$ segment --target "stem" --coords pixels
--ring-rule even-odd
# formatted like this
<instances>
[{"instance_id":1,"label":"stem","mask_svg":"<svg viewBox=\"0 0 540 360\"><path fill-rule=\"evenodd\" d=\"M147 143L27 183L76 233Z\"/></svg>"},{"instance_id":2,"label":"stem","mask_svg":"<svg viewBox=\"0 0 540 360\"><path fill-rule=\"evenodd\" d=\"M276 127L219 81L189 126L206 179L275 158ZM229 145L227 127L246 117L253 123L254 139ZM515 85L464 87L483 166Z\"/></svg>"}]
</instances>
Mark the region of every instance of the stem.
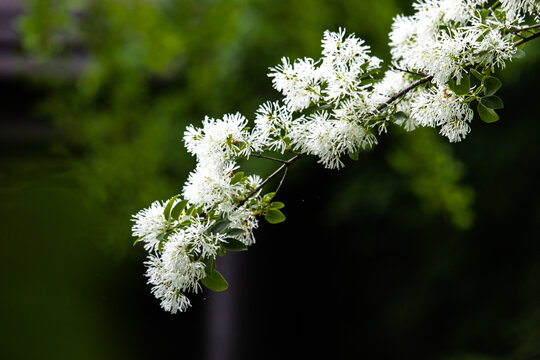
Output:
<instances>
[{"instance_id":1,"label":"stem","mask_svg":"<svg viewBox=\"0 0 540 360\"><path fill-rule=\"evenodd\" d=\"M432 75L428 75L416 81L410 85L399 92L395 95L391 97L385 102L381 104L377 107L377 110L381 110L388 106L394 101L400 97L404 95L418 86L427 82L431 80L433 77Z\"/></svg>"},{"instance_id":2,"label":"stem","mask_svg":"<svg viewBox=\"0 0 540 360\"><path fill-rule=\"evenodd\" d=\"M288 167L286 167L283 174L281 179L278 185L278 186L275 191L275 194L277 194L277 193L281 187L286 176L287 175Z\"/></svg>"},{"instance_id":3,"label":"stem","mask_svg":"<svg viewBox=\"0 0 540 360\"><path fill-rule=\"evenodd\" d=\"M260 154L250 154L250 156L266 159L282 163L287 163L287 160L276 158Z\"/></svg>"},{"instance_id":4,"label":"stem","mask_svg":"<svg viewBox=\"0 0 540 360\"><path fill-rule=\"evenodd\" d=\"M514 43L515 48L516 47L527 42L536 38L540 36L540 32L537 32L532 35L518 41Z\"/></svg>"},{"instance_id":5,"label":"stem","mask_svg":"<svg viewBox=\"0 0 540 360\"><path fill-rule=\"evenodd\" d=\"M241 207L243 205L252 197L261 190L264 185L265 185L272 179L279 174L282 170L286 170L289 166L295 162L303 156L303 154L298 154L292 158L288 160L284 161L282 165L270 175L245 198L241 201L239 203L237 207ZM282 180L283 182L283 177Z\"/></svg>"},{"instance_id":6,"label":"stem","mask_svg":"<svg viewBox=\"0 0 540 360\"><path fill-rule=\"evenodd\" d=\"M398 67L394 64L392 64L392 67L396 70L411 74L425 77L427 74L419 72L412 71L407 69L402 69Z\"/></svg>"},{"instance_id":7,"label":"stem","mask_svg":"<svg viewBox=\"0 0 540 360\"><path fill-rule=\"evenodd\" d=\"M518 33L524 31L532 30L533 29L540 28L540 24L537 24L529 26L526 27L513 29L508 32L512 33Z\"/></svg>"}]
</instances>

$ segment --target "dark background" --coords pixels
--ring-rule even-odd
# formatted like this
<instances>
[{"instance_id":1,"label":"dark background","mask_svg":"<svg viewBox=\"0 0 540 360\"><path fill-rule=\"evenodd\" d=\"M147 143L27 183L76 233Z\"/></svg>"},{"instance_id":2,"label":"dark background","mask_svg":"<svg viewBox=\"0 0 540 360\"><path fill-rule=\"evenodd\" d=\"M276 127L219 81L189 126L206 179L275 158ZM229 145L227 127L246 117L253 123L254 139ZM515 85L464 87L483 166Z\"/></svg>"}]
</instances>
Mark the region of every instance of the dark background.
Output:
<instances>
[{"instance_id":1,"label":"dark background","mask_svg":"<svg viewBox=\"0 0 540 360\"><path fill-rule=\"evenodd\" d=\"M406 133L395 127L380 137L379 145L339 171L326 170L309 157L292 166L278 200L285 202L286 222L278 225L261 223L256 242L248 251L218 259L218 267L231 284L227 292L193 295L191 310L174 316L161 310L143 275L145 253L141 246L132 247L130 216L156 199L166 199L179 192L194 164L180 141L186 125L238 110L250 118L262 101L279 98L266 74L284 56L318 58L323 30L343 27L365 39L374 53L389 63L387 39L393 15L412 12L411 1L305 0L286 1L240 0L131 1L125 0L25 1L0 0L0 217L2 244L0 314L0 359L142 359L173 358L218 360L239 359L443 359L447 360L540 359L540 196L537 188L540 181L538 95L540 44L527 44L527 57L511 64L499 73L504 85L500 93L505 103L500 122L488 125L474 119L471 133L463 143L449 144L433 128ZM265 176L276 166L261 159L247 169Z\"/></svg>"}]
</instances>

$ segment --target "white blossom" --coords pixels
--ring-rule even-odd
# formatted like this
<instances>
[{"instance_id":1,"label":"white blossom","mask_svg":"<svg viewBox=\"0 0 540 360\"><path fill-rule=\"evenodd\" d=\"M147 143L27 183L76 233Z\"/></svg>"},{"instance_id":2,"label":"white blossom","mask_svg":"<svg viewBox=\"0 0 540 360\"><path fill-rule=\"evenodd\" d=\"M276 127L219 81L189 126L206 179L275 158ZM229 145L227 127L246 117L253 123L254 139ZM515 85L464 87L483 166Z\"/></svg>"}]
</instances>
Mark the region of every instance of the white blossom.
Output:
<instances>
[{"instance_id":1,"label":"white blossom","mask_svg":"<svg viewBox=\"0 0 540 360\"><path fill-rule=\"evenodd\" d=\"M506 13L508 18L512 20L516 19L523 15L529 14L530 15L540 10L540 2L537 0L500 0L502 6Z\"/></svg>"},{"instance_id":2,"label":"white blossom","mask_svg":"<svg viewBox=\"0 0 540 360\"><path fill-rule=\"evenodd\" d=\"M380 67L381 60L375 57L369 55L370 50L369 46L363 45L364 41L351 34L344 39L345 32L342 28L338 33L327 31L324 34L322 45L323 49L322 56L321 72L326 82L326 86L323 91L325 101L334 103L346 96L358 97L358 92L364 88L361 83L363 74Z\"/></svg>"},{"instance_id":3,"label":"white blossom","mask_svg":"<svg viewBox=\"0 0 540 360\"><path fill-rule=\"evenodd\" d=\"M316 62L310 58L298 59L292 63L288 59L284 57L281 64L271 69L272 71L268 76L273 78L272 81L275 89L283 93L285 104L293 111L303 110L319 100L321 96L321 74Z\"/></svg>"},{"instance_id":4,"label":"white blossom","mask_svg":"<svg viewBox=\"0 0 540 360\"><path fill-rule=\"evenodd\" d=\"M287 106L283 106L277 102L266 102L260 106L256 113L255 122L255 126L252 133L252 142L256 148L260 151L265 148L278 151L282 153L285 151L288 145L287 138L292 126L292 113Z\"/></svg>"},{"instance_id":5,"label":"white blossom","mask_svg":"<svg viewBox=\"0 0 540 360\"><path fill-rule=\"evenodd\" d=\"M325 111L319 111L302 121L297 123L291 133L292 143L298 150L304 153L318 156L321 163L328 168L340 168L344 166L341 156L346 153L355 153L360 149L372 146L377 142L376 138L368 131L356 122L344 120L338 120L331 118L329 113Z\"/></svg>"},{"instance_id":6,"label":"white blossom","mask_svg":"<svg viewBox=\"0 0 540 360\"><path fill-rule=\"evenodd\" d=\"M231 180L238 167L235 162L222 162L224 163L204 164L198 164L195 170L190 174L186 183L183 189L183 196L193 204L200 206L207 210L217 206L218 211L229 212L237 201L247 195L251 189L257 187L261 180L259 176L255 176L248 177L248 182L238 182L232 185Z\"/></svg>"},{"instance_id":7,"label":"white blossom","mask_svg":"<svg viewBox=\"0 0 540 360\"><path fill-rule=\"evenodd\" d=\"M502 34L502 29L491 29L484 32L483 37L481 41L472 42L474 51L475 58L474 61L487 67L492 68L499 67L504 68L507 61L511 60L512 56L516 53L517 49L514 47L512 39L510 35L504 36Z\"/></svg>"},{"instance_id":8,"label":"white blossom","mask_svg":"<svg viewBox=\"0 0 540 360\"><path fill-rule=\"evenodd\" d=\"M161 201L156 201L151 204L151 206L138 212L131 220L135 222L132 228L132 235L137 238L140 238L140 241L144 243L144 248L149 251L156 249L159 243L158 236L167 229L168 223L164 216L164 205Z\"/></svg>"},{"instance_id":9,"label":"white blossom","mask_svg":"<svg viewBox=\"0 0 540 360\"><path fill-rule=\"evenodd\" d=\"M189 152L197 157L198 161L205 164L218 161L222 161L230 159L242 154L249 154L250 149L249 145L250 141L250 137L246 128L248 122L246 118L237 112L236 114L225 114L222 119L216 119L205 117L202 128L196 128L191 125L187 127L184 137L186 147ZM241 145L246 145L246 149L241 149Z\"/></svg>"},{"instance_id":10,"label":"white blossom","mask_svg":"<svg viewBox=\"0 0 540 360\"><path fill-rule=\"evenodd\" d=\"M411 115L419 125L432 127L441 126L441 135L448 137L451 142L461 141L470 131L469 123L472 119L474 114L467 103L463 102L463 97L457 96L447 89L435 87L427 91L420 93L414 100L412 104Z\"/></svg>"}]
</instances>

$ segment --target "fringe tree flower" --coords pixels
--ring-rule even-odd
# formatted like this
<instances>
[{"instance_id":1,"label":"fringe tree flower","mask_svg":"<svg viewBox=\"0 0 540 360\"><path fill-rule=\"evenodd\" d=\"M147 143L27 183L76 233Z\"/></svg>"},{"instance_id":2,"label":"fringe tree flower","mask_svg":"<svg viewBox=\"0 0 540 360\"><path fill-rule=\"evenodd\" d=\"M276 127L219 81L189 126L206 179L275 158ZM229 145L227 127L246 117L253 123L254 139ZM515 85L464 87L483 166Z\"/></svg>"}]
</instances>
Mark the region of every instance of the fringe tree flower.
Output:
<instances>
[{"instance_id":1,"label":"fringe tree flower","mask_svg":"<svg viewBox=\"0 0 540 360\"><path fill-rule=\"evenodd\" d=\"M151 206L138 212L132 219L135 223L132 227L132 236L140 239L139 241L144 242L144 247L147 251L151 251L155 250L159 243L158 236L168 227L168 222L163 215L164 209L164 205L161 201L156 201L151 204Z\"/></svg>"},{"instance_id":2,"label":"fringe tree flower","mask_svg":"<svg viewBox=\"0 0 540 360\"><path fill-rule=\"evenodd\" d=\"M419 125L433 127L438 126L442 126L441 135L448 137L451 142L461 141L469 132L470 128L468 124L473 118L474 112L469 108L468 104L464 103L462 98L454 94L450 91L444 88L433 88L418 95L412 104L411 115Z\"/></svg>"},{"instance_id":3,"label":"fringe tree flower","mask_svg":"<svg viewBox=\"0 0 540 360\"><path fill-rule=\"evenodd\" d=\"M292 127L292 113L287 106L280 105L278 102L266 102L260 106L256 113L254 129L252 133L252 142L256 148L260 151L266 148L284 153L288 146L288 135Z\"/></svg>"},{"instance_id":4,"label":"fringe tree flower","mask_svg":"<svg viewBox=\"0 0 540 360\"><path fill-rule=\"evenodd\" d=\"M290 60L284 57L281 65L271 68L272 72L268 76L273 78L272 81L275 89L283 93L285 102L291 111L297 111L306 109L321 98L321 73L315 61L310 58L298 59L291 64Z\"/></svg>"}]
</instances>

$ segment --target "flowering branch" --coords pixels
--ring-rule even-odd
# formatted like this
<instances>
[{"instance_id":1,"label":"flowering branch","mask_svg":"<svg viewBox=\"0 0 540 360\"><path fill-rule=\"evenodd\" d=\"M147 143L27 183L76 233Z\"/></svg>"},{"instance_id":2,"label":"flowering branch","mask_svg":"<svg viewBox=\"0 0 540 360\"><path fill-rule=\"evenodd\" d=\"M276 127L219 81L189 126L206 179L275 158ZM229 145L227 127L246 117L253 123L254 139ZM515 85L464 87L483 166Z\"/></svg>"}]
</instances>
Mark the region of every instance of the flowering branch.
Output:
<instances>
[{"instance_id":1,"label":"flowering branch","mask_svg":"<svg viewBox=\"0 0 540 360\"><path fill-rule=\"evenodd\" d=\"M495 95L502 85L494 72L514 59L525 55L517 47L540 36L540 32L533 32L540 24L530 24L526 21L538 13L540 3L536 0L499 0L489 6L488 0L420 0L414 5L417 12L410 16L396 16L390 34L392 68L383 73L380 59L370 55L370 48L360 39L343 31L323 33L321 59L302 58L292 61L286 58L269 72L274 88L283 95L282 101L264 103L256 110L253 128L248 127L248 120L241 114L226 114L220 119L204 118L201 127L188 126L184 138L187 150L197 158L197 166L190 174L182 190L182 199L177 195L165 202L157 201L134 216L133 234L148 252L146 277L163 308L173 313L186 310L190 305L187 293L200 291L203 286L215 291L223 291L229 286L216 268L216 257L225 255L226 251L243 251L255 242L254 232L261 217L273 225L284 221L283 203L272 199L283 184L289 167L305 155L314 155L324 167L335 169L343 167L345 154L357 161L359 151L377 145L377 135L385 132L388 124L392 123L410 131L420 127L437 127L441 135L453 142L462 141L470 131L470 124L475 114L484 122L491 123L500 119L496 111L504 106L501 98ZM256 175L245 176L239 169L238 160L252 157L270 160L281 164L274 172L264 179ZM275 191L263 194L263 187L281 173L282 177ZM295 155L287 160L266 155L266 151L291 152ZM514 42L516 35L523 38Z\"/></svg>"}]
</instances>

